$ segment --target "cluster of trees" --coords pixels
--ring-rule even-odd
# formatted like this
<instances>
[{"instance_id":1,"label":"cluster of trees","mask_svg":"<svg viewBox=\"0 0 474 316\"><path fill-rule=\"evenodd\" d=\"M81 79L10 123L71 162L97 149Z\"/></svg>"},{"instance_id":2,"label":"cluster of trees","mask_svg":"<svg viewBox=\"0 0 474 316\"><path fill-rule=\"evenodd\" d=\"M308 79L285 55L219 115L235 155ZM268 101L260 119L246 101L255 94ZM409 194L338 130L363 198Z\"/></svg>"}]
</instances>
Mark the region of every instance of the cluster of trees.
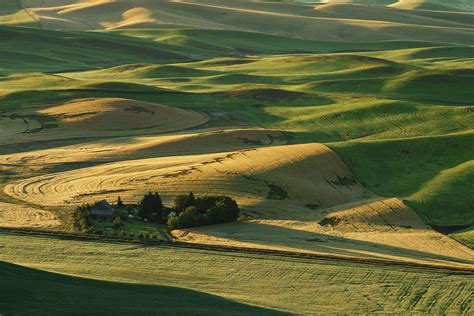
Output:
<instances>
[{"instance_id":1,"label":"cluster of trees","mask_svg":"<svg viewBox=\"0 0 474 316\"><path fill-rule=\"evenodd\" d=\"M186 195L179 195L174 198L174 207L170 210L165 207L160 196L157 192L153 193L149 191L142 199L139 205L138 216L151 222L159 224L167 224L170 229L187 228L222 223L231 222L238 219L240 212L239 208L235 200L227 196L205 196L196 198L192 192ZM165 211L171 212L171 214L167 219L164 215Z\"/></svg>"},{"instance_id":2,"label":"cluster of trees","mask_svg":"<svg viewBox=\"0 0 474 316\"><path fill-rule=\"evenodd\" d=\"M114 217L110 219L115 230L120 229L124 223L130 221L129 215L137 214L140 219L159 224L167 224L170 229L188 228L207 225L231 222L238 219L240 212L239 208L235 200L228 196L204 196L196 198L192 192L186 195L179 195L175 197L173 208L166 208L163 204L161 197L157 192L147 192L138 205L135 204L125 205L119 196L115 205L116 213ZM89 205L84 205L77 208L74 214L74 222L76 229L83 231L89 231L93 232L94 228L91 221Z\"/></svg>"},{"instance_id":3,"label":"cluster of trees","mask_svg":"<svg viewBox=\"0 0 474 316\"><path fill-rule=\"evenodd\" d=\"M231 222L238 219L240 212L239 208L235 200L227 196L206 196L195 198L193 193L191 192L187 195L179 195L175 197L173 211L172 215L168 218L167 223L170 229L186 228Z\"/></svg>"}]
</instances>

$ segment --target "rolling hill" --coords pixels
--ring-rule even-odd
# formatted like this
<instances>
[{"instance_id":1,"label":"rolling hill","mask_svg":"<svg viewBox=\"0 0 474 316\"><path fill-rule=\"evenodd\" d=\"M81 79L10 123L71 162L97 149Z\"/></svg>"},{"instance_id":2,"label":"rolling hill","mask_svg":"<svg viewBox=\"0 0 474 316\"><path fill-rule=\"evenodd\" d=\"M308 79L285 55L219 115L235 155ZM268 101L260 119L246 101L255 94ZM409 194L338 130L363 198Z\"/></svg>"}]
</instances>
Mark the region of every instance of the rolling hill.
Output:
<instances>
[{"instance_id":1,"label":"rolling hill","mask_svg":"<svg viewBox=\"0 0 474 316\"><path fill-rule=\"evenodd\" d=\"M23 293L33 293L37 295L22 305L26 312L36 311L41 307L36 297L57 303L56 307L70 312L79 310L77 304L67 304L77 297L85 300L85 310L105 305L105 310L126 314L130 309L130 297L140 305L133 304L134 312L154 310L164 310L160 298L164 297L178 305L168 307L179 312L229 310L236 314L275 312L300 313L343 312L348 309L362 313L371 313L387 311L414 311L422 313L448 313L459 314L471 312L472 275L453 271L448 272L399 266L370 265L359 263L324 260L310 260L299 258L285 258L276 256L244 254L114 243L104 243L0 234L0 243L5 245L0 254L0 259L31 268L31 269L1 263L2 286L18 291L7 291L10 300L24 299ZM37 287L28 286L33 279L45 285L42 291ZM12 309L7 301L6 308Z\"/></svg>"},{"instance_id":2,"label":"rolling hill","mask_svg":"<svg viewBox=\"0 0 474 316\"><path fill-rule=\"evenodd\" d=\"M131 313L126 296L139 304L144 314L168 308L152 298L162 296L172 303L175 313L225 311L233 314L264 313L374 312L469 313L471 309L469 277L433 271L471 269L474 264L474 200L471 193L474 186L474 9L470 1L415 0L293 1L155 0L8 0L0 5L0 237L0 259L37 270L1 263L0 278L8 280L12 302L23 294L33 297L20 313L36 313L44 300L59 306L62 313L73 313L72 296L90 303L85 312L106 305L111 313ZM103 199L138 203L146 192L159 192L166 206L172 206L176 194L227 195L236 199L242 211L238 222L184 229L162 232L192 248L199 244L238 248L243 254L185 249L170 249L139 244L105 243L20 235L3 231L1 227L71 233L73 229L71 213L77 206ZM328 262L249 254L249 250L287 252L301 256L331 256ZM401 267L365 266L370 260L384 260ZM46 284L45 291L26 287L30 278ZM110 234L123 235L118 229L110 228ZM45 271L67 274L75 277L56 275ZM204 262L191 264L196 257Z\"/></svg>"},{"instance_id":3,"label":"rolling hill","mask_svg":"<svg viewBox=\"0 0 474 316\"><path fill-rule=\"evenodd\" d=\"M357 5L342 3L316 4L252 1L170 1L166 0L116 1L91 0L83 1L59 1L23 0L12 1L5 13L5 23L10 24L31 25L49 29L78 30L109 29L125 29L171 27L249 31L296 38L338 41L374 41L402 39L411 40L434 41L461 44L472 44L474 40L472 33L472 21L467 12L472 11L472 6L466 1L453 5L439 5L440 1L400 1L389 6L370 6L374 1ZM438 12L412 11L407 14L406 9L458 10L462 12ZM432 27L439 27L435 33L430 31ZM380 20L380 16L387 17Z\"/></svg>"},{"instance_id":4,"label":"rolling hill","mask_svg":"<svg viewBox=\"0 0 474 316\"><path fill-rule=\"evenodd\" d=\"M5 294L0 305L1 312L11 312L16 314L45 313L59 314L64 313L72 314L77 313L95 313L99 308L102 312L118 314L137 313L144 314L161 312L181 313L191 311L198 313L213 313L217 311L224 314L243 314L247 313L270 314L279 314L279 312L237 303L226 299L200 292L166 286L129 284L94 280L67 276L37 270L0 262L0 273L2 280L1 289ZM41 289L30 286L33 281L41 284ZM28 302L24 303L23 299L26 294L29 298Z\"/></svg>"}]
</instances>

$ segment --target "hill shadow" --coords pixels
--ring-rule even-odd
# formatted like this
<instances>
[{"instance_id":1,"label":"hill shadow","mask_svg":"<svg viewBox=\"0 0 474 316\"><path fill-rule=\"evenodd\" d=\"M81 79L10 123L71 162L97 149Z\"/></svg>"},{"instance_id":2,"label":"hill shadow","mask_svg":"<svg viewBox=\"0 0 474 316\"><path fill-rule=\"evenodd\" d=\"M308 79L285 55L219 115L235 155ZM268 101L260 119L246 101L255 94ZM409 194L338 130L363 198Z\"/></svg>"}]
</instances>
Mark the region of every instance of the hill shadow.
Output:
<instances>
[{"instance_id":1,"label":"hill shadow","mask_svg":"<svg viewBox=\"0 0 474 316\"><path fill-rule=\"evenodd\" d=\"M230 225L249 225L254 227L241 227L232 229L230 234L226 234L227 228L222 237L233 241L246 242L263 246L268 246L292 248L301 251L315 251L328 254L360 257L365 258L370 258L387 259L387 256L394 256L412 259L425 260L440 263L444 261L466 264L474 264L474 260L469 260L443 255L371 242L307 231L299 230L278 226L252 222L231 223ZM219 233L214 235L212 231L204 233L219 237ZM251 232L264 232L256 236Z\"/></svg>"},{"instance_id":2,"label":"hill shadow","mask_svg":"<svg viewBox=\"0 0 474 316\"><path fill-rule=\"evenodd\" d=\"M188 313L199 315L208 315L212 314L221 315L247 315L251 314L268 315L286 315L281 312L240 303L214 295L187 289L157 285L142 285L102 281L69 276L32 269L0 261L0 291L3 297L0 301L0 311L5 314L24 315L41 314L56 315L78 315L95 314L114 315L118 314L133 315L148 315L167 314L176 315Z\"/></svg>"}]
</instances>

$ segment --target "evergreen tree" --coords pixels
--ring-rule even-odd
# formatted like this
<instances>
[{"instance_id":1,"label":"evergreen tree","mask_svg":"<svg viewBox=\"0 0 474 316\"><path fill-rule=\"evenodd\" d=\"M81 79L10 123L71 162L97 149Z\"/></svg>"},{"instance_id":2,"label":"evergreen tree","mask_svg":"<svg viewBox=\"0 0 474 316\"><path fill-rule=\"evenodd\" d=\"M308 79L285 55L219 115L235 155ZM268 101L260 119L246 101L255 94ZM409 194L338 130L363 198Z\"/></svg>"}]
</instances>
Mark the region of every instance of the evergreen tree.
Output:
<instances>
[{"instance_id":1,"label":"evergreen tree","mask_svg":"<svg viewBox=\"0 0 474 316\"><path fill-rule=\"evenodd\" d=\"M196 200L194 196L193 192L190 192L187 196L184 202L184 210L188 208L189 207L195 207L196 205Z\"/></svg>"},{"instance_id":2,"label":"evergreen tree","mask_svg":"<svg viewBox=\"0 0 474 316\"><path fill-rule=\"evenodd\" d=\"M154 193L148 192L143 198L140 204L139 216L144 219L157 223L164 223L163 217L163 213L164 207L161 198L158 193Z\"/></svg>"},{"instance_id":3,"label":"evergreen tree","mask_svg":"<svg viewBox=\"0 0 474 316\"><path fill-rule=\"evenodd\" d=\"M116 207L117 209L121 209L125 208L125 205L122 200L120 196L117 199Z\"/></svg>"},{"instance_id":4,"label":"evergreen tree","mask_svg":"<svg viewBox=\"0 0 474 316\"><path fill-rule=\"evenodd\" d=\"M188 198L188 195L177 195L174 200L174 211L178 214L183 211L184 211L186 202Z\"/></svg>"}]
</instances>

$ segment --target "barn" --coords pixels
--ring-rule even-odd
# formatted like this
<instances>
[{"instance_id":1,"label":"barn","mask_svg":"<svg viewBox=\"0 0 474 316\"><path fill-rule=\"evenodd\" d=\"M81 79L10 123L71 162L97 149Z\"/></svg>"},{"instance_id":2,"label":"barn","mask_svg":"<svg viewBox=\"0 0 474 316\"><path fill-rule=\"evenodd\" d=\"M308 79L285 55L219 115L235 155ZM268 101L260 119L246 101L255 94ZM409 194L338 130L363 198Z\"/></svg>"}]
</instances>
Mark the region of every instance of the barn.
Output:
<instances>
[{"instance_id":1,"label":"barn","mask_svg":"<svg viewBox=\"0 0 474 316\"><path fill-rule=\"evenodd\" d=\"M90 211L90 215L94 217L113 217L115 213L115 210L113 206L109 204L106 200L102 200L98 202L91 206Z\"/></svg>"}]
</instances>

